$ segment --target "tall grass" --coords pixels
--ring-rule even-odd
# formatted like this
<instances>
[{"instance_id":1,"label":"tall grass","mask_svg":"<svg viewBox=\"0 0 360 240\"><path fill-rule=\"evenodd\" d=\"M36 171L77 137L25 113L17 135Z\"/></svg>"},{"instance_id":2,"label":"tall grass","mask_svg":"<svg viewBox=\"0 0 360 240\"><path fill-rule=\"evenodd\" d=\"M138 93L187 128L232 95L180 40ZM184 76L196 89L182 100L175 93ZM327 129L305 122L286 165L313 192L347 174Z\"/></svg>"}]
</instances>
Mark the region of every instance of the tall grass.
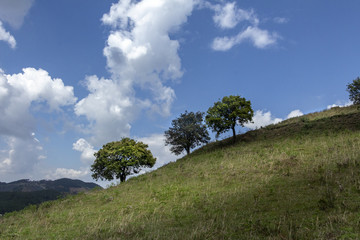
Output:
<instances>
[{"instance_id":1,"label":"tall grass","mask_svg":"<svg viewBox=\"0 0 360 240\"><path fill-rule=\"evenodd\" d=\"M177 161L169 164L155 171L129 180L125 183L105 190L98 190L28 208L22 211L8 214L0 219L0 239L360 239L360 114L351 108L332 109L332 110L301 117L239 136L235 144L231 143L231 139L212 143Z\"/></svg>"}]
</instances>

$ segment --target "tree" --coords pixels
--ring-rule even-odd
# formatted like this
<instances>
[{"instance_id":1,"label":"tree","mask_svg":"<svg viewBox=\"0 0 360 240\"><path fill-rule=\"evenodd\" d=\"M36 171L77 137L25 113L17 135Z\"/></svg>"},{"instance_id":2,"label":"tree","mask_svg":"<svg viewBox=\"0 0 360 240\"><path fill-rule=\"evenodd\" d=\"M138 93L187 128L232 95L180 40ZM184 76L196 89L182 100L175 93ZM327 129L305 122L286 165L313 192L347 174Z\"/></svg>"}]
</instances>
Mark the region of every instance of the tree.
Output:
<instances>
[{"instance_id":1,"label":"tree","mask_svg":"<svg viewBox=\"0 0 360 240\"><path fill-rule=\"evenodd\" d=\"M91 165L92 177L95 179L107 180L120 179L121 183L125 181L127 176L130 175L135 174L140 172L141 168L146 167L151 167L155 164L156 160L153 156L147 145L139 141L139 142L129 138L124 138L120 141L112 142L108 143L102 147L99 151L94 154L96 158L92 166Z\"/></svg>"},{"instance_id":2,"label":"tree","mask_svg":"<svg viewBox=\"0 0 360 240\"><path fill-rule=\"evenodd\" d=\"M165 131L165 145L172 145L170 149L174 154L179 155L185 150L188 155L190 154L190 150L203 143L207 143L210 139L208 131L206 126L203 122L203 117L204 113L199 112L195 113L185 111L185 113L181 114L179 118L172 120L172 127L169 128L169 130Z\"/></svg>"},{"instance_id":3,"label":"tree","mask_svg":"<svg viewBox=\"0 0 360 240\"><path fill-rule=\"evenodd\" d=\"M360 105L360 79L358 76L352 83L347 85L347 90L349 93L349 99L356 105Z\"/></svg>"},{"instance_id":4,"label":"tree","mask_svg":"<svg viewBox=\"0 0 360 240\"><path fill-rule=\"evenodd\" d=\"M213 106L208 109L205 119L209 127L213 129L213 131L217 133L217 137L221 134L231 129L233 133L233 139L235 142L236 138L235 126L238 124L242 126L246 123L252 120L253 115L253 111L251 107L251 102L239 96L231 96L225 96L221 101L215 102Z\"/></svg>"}]
</instances>

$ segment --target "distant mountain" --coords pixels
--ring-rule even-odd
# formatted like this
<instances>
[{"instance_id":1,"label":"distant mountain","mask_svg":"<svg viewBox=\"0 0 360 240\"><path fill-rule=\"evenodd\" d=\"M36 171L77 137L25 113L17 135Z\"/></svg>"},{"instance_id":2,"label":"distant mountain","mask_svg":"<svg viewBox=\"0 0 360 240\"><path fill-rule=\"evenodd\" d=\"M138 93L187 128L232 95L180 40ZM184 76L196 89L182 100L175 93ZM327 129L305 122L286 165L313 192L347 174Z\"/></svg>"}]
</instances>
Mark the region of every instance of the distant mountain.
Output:
<instances>
[{"instance_id":1,"label":"distant mountain","mask_svg":"<svg viewBox=\"0 0 360 240\"><path fill-rule=\"evenodd\" d=\"M22 209L27 206L33 204L37 204L41 203L45 201L54 200L65 195L88 191L94 188L101 188L100 186L94 183L84 182L80 180L76 180L64 178L53 181L49 180L31 181L27 179L24 179L8 183L0 182L0 214L4 214L4 213Z\"/></svg>"}]
</instances>

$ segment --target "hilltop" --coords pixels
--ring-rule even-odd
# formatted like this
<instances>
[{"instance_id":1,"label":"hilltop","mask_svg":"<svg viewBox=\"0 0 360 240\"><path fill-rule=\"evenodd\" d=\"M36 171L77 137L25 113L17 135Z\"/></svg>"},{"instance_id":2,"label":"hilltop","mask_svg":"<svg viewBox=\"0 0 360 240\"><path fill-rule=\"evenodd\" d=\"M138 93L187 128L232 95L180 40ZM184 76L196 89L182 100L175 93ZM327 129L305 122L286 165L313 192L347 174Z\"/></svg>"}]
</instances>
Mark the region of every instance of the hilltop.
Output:
<instances>
[{"instance_id":1,"label":"hilltop","mask_svg":"<svg viewBox=\"0 0 360 240\"><path fill-rule=\"evenodd\" d=\"M239 135L235 144L229 139L210 143L187 156L152 172L133 178L122 184L103 190L96 190L45 203L38 207L34 206L21 211L7 214L0 219L0 239L360 239L360 111L354 106L344 108L337 108L286 120L280 123Z\"/></svg>"}]
</instances>

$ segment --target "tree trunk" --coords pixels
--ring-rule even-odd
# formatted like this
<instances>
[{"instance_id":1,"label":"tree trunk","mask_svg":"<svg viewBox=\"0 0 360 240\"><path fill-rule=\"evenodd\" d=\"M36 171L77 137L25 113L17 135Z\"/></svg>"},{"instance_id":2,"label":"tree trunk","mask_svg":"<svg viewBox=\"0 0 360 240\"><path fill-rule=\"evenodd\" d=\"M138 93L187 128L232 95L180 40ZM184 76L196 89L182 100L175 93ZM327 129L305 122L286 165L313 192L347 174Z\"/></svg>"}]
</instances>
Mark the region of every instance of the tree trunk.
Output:
<instances>
[{"instance_id":1,"label":"tree trunk","mask_svg":"<svg viewBox=\"0 0 360 240\"><path fill-rule=\"evenodd\" d=\"M233 142L237 141L236 140L236 137L235 126L232 127L233 135Z\"/></svg>"},{"instance_id":2,"label":"tree trunk","mask_svg":"<svg viewBox=\"0 0 360 240\"><path fill-rule=\"evenodd\" d=\"M126 178L126 177L125 173L121 173L120 176L120 182L125 182Z\"/></svg>"},{"instance_id":3,"label":"tree trunk","mask_svg":"<svg viewBox=\"0 0 360 240\"><path fill-rule=\"evenodd\" d=\"M190 153L190 148L189 147L185 147L187 148L185 149L187 153L188 156Z\"/></svg>"}]
</instances>

